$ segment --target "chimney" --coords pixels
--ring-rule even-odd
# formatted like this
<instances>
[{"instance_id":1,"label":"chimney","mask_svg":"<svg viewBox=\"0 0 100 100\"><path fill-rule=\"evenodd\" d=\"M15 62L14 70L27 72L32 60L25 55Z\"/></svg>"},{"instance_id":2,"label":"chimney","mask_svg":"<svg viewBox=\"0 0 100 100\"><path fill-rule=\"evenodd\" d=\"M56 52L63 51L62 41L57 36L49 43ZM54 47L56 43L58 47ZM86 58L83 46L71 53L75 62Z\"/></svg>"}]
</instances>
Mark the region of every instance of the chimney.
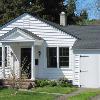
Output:
<instances>
[{"instance_id":1,"label":"chimney","mask_svg":"<svg viewBox=\"0 0 100 100\"><path fill-rule=\"evenodd\" d=\"M66 16L65 12L61 12L60 15L60 25L65 26L66 26Z\"/></svg>"}]
</instances>

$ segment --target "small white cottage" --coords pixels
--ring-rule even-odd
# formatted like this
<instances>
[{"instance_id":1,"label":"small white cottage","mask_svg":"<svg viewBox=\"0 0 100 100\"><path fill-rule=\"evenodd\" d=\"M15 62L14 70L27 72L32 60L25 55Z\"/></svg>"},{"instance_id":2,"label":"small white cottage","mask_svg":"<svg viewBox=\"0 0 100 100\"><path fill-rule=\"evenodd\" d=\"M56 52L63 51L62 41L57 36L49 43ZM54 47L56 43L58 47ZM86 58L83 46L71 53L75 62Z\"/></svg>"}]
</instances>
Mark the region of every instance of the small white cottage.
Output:
<instances>
[{"instance_id":1,"label":"small white cottage","mask_svg":"<svg viewBox=\"0 0 100 100\"><path fill-rule=\"evenodd\" d=\"M27 74L27 78L32 80L39 79L52 79L50 80L58 79L64 77L69 78L67 79L72 80L74 85L77 85L82 87L99 88L100 86L100 26L61 26L66 24L65 23L65 14L61 13L60 21L60 25L47 21L38 17L29 15L30 14L25 13L4 25L0 28L0 78L2 79L9 78L13 71L17 78L21 76L23 74Z\"/></svg>"}]
</instances>

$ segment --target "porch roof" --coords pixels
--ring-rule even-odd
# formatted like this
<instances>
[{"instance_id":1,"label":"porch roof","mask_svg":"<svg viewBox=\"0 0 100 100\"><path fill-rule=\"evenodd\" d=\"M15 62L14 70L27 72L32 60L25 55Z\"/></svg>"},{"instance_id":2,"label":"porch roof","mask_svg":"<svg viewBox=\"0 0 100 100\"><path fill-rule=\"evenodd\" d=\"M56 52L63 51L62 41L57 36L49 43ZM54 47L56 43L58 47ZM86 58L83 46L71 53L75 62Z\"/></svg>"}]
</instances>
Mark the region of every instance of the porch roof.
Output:
<instances>
[{"instance_id":1,"label":"porch roof","mask_svg":"<svg viewBox=\"0 0 100 100\"><path fill-rule=\"evenodd\" d=\"M13 29L6 33L7 33L1 36L0 36L0 42L11 42L11 41L17 41L18 42L18 41L34 41L34 40L44 40L40 37L35 34L25 29L19 28L18 27L13 28ZM11 38L14 37L14 35L17 35L17 34L14 34L15 32L17 32L21 34L21 32L25 39L21 39L21 38L20 39L17 38L17 40L15 39ZM19 37L17 36L17 37ZM9 38L10 37L10 38Z\"/></svg>"}]
</instances>

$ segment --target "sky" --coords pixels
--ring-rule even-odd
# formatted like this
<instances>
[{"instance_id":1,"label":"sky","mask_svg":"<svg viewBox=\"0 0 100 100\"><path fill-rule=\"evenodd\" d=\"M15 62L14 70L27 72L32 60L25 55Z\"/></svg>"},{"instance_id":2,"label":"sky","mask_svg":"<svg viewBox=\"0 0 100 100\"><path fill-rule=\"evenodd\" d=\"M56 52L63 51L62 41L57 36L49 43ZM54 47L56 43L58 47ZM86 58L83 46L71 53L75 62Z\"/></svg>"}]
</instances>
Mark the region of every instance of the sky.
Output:
<instances>
[{"instance_id":1,"label":"sky","mask_svg":"<svg viewBox=\"0 0 100 100\"><path fill-rule=\"evenodd\" d=\"M80 13L82 9L86 9L87 10L89 19L100 19L100 8L98 12L96 5L97 5L96 1L97 3L97 0L77 0L77 13L79 14ZM100 4L100 0L98 0L99 4ZM100 5L99 5L99 6L100 6Z\"/></svg>"}]
</instances>

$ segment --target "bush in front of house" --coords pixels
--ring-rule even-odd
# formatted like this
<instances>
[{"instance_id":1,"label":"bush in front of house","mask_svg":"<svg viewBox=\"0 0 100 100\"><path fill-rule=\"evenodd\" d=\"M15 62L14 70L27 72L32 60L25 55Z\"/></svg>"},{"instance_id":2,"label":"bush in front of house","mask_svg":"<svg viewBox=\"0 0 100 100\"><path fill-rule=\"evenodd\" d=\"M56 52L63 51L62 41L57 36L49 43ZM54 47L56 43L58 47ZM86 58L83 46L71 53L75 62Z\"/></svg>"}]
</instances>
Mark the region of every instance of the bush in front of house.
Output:
<instances>
[{"instance_id":1,"label":"bush in front of house","mask_svg":"<svg viewBox=\"0 0 100 100\"><path fill-rule=\"evenodd\" d=\"M62 87L72 87L73 86L72 81L67 79L68 78L60 78L58 81L58 85Z\"/></svg>"},{"instance_id":2,"label":"bush in front of house","mask_svg":"<svg viewBox=\"0 0 100 100\"><path fill-rule=\"evenodd\" d=\"M49 81L49 86L53 87L56 86L57 86L57 81Z\"/></svg>"},{"instance_id":3,"label":"bush in front of house","mask_svg":"<svg viewBox=\"0 0 100 100\"><path fill-rule=\"evenodd\" d=\"M73 81L71 81L66 78L61 78L58 80L37 80L35 81L36 87L43 87L48 86L52 87L56 86L67 87L73 87L72 82Z\"/></svg>"},{"instance_id":4,"label":"bush in front of house","mask_svg":"<svg viewBox=\"0 0 100 100\"><path fill-rule=\"evenodd\" d=\"M49 81L47 80L37 80L35 81L36 87L43 87L49 85Z\"/></svg>"}]
</instances>

